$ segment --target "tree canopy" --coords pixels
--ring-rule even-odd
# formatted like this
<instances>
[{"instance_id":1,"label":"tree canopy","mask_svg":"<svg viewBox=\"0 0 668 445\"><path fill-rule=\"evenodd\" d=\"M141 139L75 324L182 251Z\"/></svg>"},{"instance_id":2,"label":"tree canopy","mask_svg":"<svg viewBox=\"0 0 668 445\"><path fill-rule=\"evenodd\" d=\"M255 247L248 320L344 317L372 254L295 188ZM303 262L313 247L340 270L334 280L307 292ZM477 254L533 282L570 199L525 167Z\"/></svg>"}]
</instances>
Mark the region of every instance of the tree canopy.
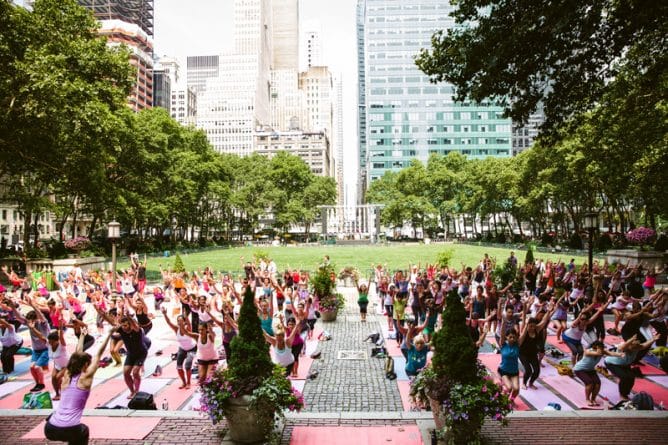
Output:
<instances>
[{"instance_id":1,"label":"tree canopy","mask_svg":"<svg viewBox=\"0 0 668 445\"><path fill-rule=\"evenodd\" d=\"M431 48L423 50L417 59L418 66L435 81L446 81L455 85L458 100L493 101L504 104L509 115L516 121L525 121L541 101L544 105L547 128L555 128L575 116L592 109L607 94L617 93L618 97L639 100L651 106L665 102L668 35L668 3L622 0L458 0L452 14L458 26L433 34ZM641 96L618 90L618 80L630 74L645 94Z\"/></svg>"}]
</instances>

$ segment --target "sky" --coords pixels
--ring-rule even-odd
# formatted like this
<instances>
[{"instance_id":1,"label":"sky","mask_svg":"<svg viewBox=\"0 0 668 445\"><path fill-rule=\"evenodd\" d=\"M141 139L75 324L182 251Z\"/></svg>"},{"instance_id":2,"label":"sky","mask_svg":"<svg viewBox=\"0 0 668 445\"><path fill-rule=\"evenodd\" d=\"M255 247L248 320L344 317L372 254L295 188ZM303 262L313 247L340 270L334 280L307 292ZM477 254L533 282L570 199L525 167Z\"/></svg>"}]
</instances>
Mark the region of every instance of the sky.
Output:
<instances>
[{"instance_id":1,"label":"sky","mask_svg":"<svg viewBox=\"0 0 668 445\"><path fill-rule=\"evenodd\" d=\"M357 175L357 89L356 0L301 0L300 17L302 22L309 21L319 21L322 29L323 58L333 74L340 74L343 79L344 121L344 181L348 190L353 194ZM181 68L181 76L185 76L185 61L187 56L221 54L232 47L232 21L234 0L154 0L154 51L157 56L171 56L179 59Z\"/></svg>"}]
</instances>

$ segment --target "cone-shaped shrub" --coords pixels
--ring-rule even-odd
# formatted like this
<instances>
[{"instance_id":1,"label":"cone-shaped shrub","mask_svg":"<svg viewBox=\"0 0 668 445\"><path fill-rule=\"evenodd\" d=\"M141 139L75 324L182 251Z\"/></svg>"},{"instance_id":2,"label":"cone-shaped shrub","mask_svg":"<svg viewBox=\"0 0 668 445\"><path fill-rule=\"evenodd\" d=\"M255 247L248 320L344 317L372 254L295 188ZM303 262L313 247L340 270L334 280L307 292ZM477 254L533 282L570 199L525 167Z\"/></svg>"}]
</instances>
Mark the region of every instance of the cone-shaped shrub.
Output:
<instances>
[{"instance_id":1,"label":"cone-shaped shrub","mask_svg":"<svg viewBox=\"0 0 668 445\"><path fill-rule=\"evenodd\" d=\"M249 386L253 387L272 374L273 368L269 353L269 346L262 333L261 324L254 301L254 291L248 286L245 290L243 301L238 322L239 332L230 344L231 352L228 362L229 369L237 379L243 380L248 379Z\"/></svg>"},{"instance_id":2,"label":"cone-shaped shrub","mask_svg":"<svg viewBox=\"0 0 668 445\"><path fill-rule=\"evenodd\" d=\"M175 257L173 269L174 272L179 273L185 272L186 270L182 260L179 254L177 253Z\"/></svg>"},{"instance_id":3,"label":"cone-shaped shrub","mask_svg":"<svg viewBox=\"0 0 668 445\"><path fill-rule=\"evenodd\" d=\"M526 254L524 264L529 264L533 265L535 260L534 259L533 250L532 246L529 246Z\"/></svg>"},{"instance_id":4,"label":"cone-shaped shrub","mask_svg":"<svg viewBox=\"0 0 668 445\"><path fill-rule=\"evenodd\" d=\"M470 335L470 331L466 324L466 311L455 289L446 296L446 306L442 315L443 327L434 334L432 343L434 350L432 365L437 376L445 377L449 380L464 383L474 382L478 379L477 364L477 350Z\"/></svg>"}]
</instances>

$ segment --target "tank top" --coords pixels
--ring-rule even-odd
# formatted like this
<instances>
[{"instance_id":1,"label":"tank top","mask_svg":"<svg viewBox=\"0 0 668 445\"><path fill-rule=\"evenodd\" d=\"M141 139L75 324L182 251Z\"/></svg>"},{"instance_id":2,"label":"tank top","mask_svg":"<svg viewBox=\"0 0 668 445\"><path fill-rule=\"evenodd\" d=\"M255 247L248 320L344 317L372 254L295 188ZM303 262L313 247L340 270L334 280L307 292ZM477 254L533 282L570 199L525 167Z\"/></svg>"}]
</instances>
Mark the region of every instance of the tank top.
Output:
<instances>
[{"instance_id":1,"label":"tank top","mask_svg":"<svg viewBox=\"0 0 668 445\"><path fill-rule=\"evenodd\" d=\"M261 315L260 318L261 324L261 328L269 335L273 336L274 334L273 332L273 328L272 324L273 320L270 316L264 317L264 315Z\"/></svg>"},{"instance_id":2,"label":"tank top","mask_svg":"<svg viewBox=\"0 0 668 445\"><path fill-rule=\"evenodd\" d=\"M533 337L531 337L528 332L525 336L524 340L520 346L519 350L521 355L528 356L537 356L538 352L538 346L542 339L539 333L538 333Z\"/></svg>"},{"instance_id":3,"label":"tank top","mask_svg":"<svg viewBox=\"0 0 668 445\"><path fill-rule=\"evenodd\" d=\"M50 425L63 428L78 426L81 422L82 413L90 393L90 390L86 390L80 389L77 384L81 374L72 377L69 386L63 390L60 402L58 406L49 420Z\"/></svg>"},{"instance_id":4,"label":"tank top","mask_svg":"<svg viewBox=\"0 0 668 445\"><path fill-rule=\"evenodd\" d=\"M194 339L187 335L180 334L180 330L177 328L176 336L179 347L185 351L190 351L194 348L197 347L197 343Z\"/></svg>"},{"instance_id":5,"label":"tank top","mask_svg":"<svg viewBox=\"0 0 668 445\"><path fill-rule=\"evenodd\" d=\"M49 357L53 362L56 369L59 370L63 369L67 366L69 359L67 352L66 346L59 344L57 349L54 351L49 343L48 348L48 353Z\"/></svg>"},{"instance_id":6,"label":"tank top","mask_svg":"<svg viewBox=\"0 0 668 445\"><path fill-rule=\"evenodd\" d=\"M136 315L137 321L140 326L145 326L151 323L150 319L146 313L138 313L137 311Z\"/></svg>"},{"instance_id":7,"label":"tank top","mask_svg":"<svg viewBox=\"0 0 668 445\"><path fill-rule=\"evenodd\" d=\"M299 332L295 334L294 338L292 341L292 346L298 346L305 343ZM290 336L292 332L292 330L288 327L286 327L285 332L285 334L286 338ZM297 326L296 329L298 329Z\"/></svg>"},{"instance_id":8,"label":"tank top","mask_svg":"<svg viewBox=\"0 0 668 445\"><path fill-rule=\"evenodd\" d=\"M573 368L573 371L594 371L596 367L602 356L590 356L585 354L575 365Z\"/></svg>"},{"instance_id":9,"label":"tank top","mask_svg":"<svg viewBox=\"0 0 668 445\"><path fill-rule=\"evenodd\" d=\"M274 354L274 363L275 363L281 366L286 367L293 363L294 363L294 357L292 353L291 349L286 347L280 350L277 346L273 348Z\"/></svg>"},{"instance_id":10,"label":"tank top","mask_svg":"<svg viewBox=\"0 0 668 445\"><path fill-rule=\"evenodd\" d=\"M219 357L217 352L215 349L215 344L208 338L206 343L202 343L198 338L197 345L197 359L205 361L214 360L218 360Z\"/></svg>"}]
</instances>

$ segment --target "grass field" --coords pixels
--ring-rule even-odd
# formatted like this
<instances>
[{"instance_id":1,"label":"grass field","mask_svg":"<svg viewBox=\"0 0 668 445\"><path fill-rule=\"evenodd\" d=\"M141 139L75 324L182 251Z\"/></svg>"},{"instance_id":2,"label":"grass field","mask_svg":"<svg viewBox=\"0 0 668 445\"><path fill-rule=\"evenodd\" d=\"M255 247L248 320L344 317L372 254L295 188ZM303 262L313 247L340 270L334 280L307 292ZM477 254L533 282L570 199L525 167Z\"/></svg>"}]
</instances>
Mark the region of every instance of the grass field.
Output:
<instances>
[{"instance_id":1,"label":"grass field","mask_svg":"<svg viewBox=\"0 0 668 445\"><path fill-rule=\"evenodd\" d=\"M241 257L251 261L255 252L264 252L274 259L280 272L286 269L313 270L322 262L324 255L329 255L332 263L338 271L347 266L353 266L360 270L363 276L370 276L372 264L384 264L389 270L407 269L410 264L420 264L434 263L439 252L450 249L453 253L452 265L458 268L464 263L474 267L487 253L501 263L509 257L510 249L454 244L434 244L428 245L416 244L353 246L297 246L275 247L243 247L208 251L190 254L180 254L185 266L188 271L198 270L208 266L217 271L238 273L242 270ZM162 257L149 258L147 268L149 279L157 279L160 265L164 268L172 268L175 256L166 258ZM553 254L533 252L536 258L568 261L573 257L579 265L587 260L583 257L568 254ZM527 251L516 251L516 255L522 263ZM127 262L119 262L119 268L129 267Z\"/></svg>"}]
</instances>

